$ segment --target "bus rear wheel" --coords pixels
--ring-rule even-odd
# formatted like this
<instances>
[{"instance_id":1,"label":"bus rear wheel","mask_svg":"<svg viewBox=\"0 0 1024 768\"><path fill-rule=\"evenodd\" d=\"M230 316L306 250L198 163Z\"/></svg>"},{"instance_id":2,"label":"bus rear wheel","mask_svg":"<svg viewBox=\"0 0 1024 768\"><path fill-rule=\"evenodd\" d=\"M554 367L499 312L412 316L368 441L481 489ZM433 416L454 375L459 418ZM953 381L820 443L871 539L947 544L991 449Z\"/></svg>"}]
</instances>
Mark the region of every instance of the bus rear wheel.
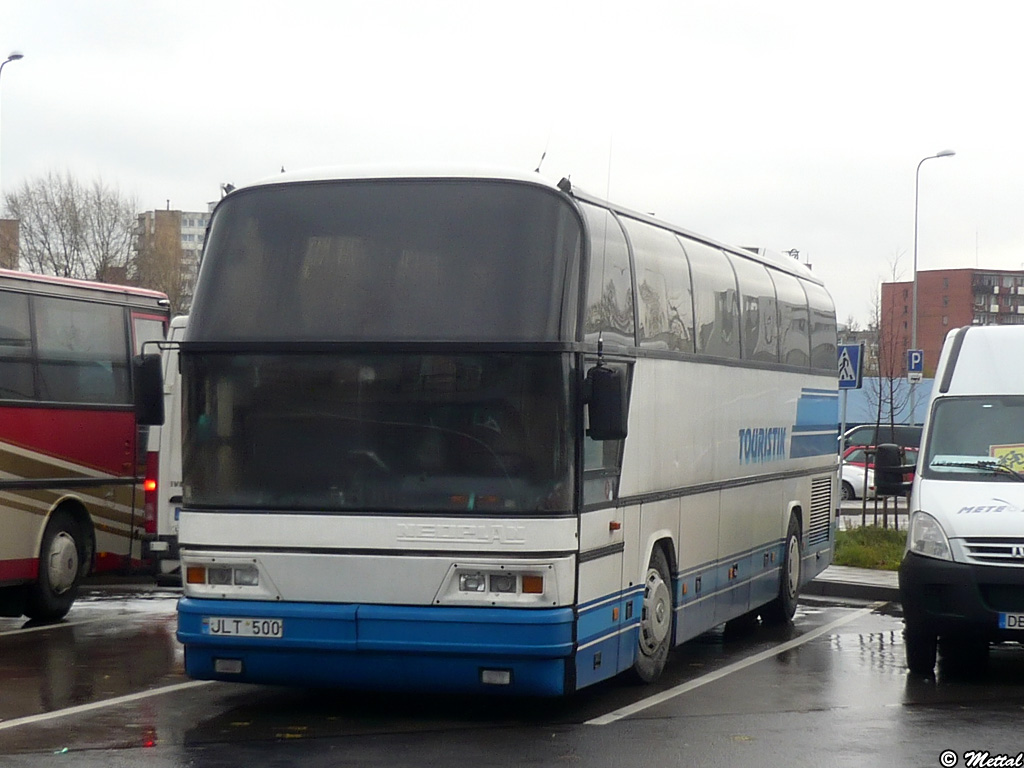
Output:
<instances>
[{"instance_id":1,"label":"bus rear wheel","mask_svg":"<svg viewBox=\"0 0 1024 768\"><path fill-rule=\"evenodd\" d=\"M765 607L762 613L762 620L769 624L783 624L790 621L795 615L800 588L802 550L800 536L800 526L796 516L791 516L784 548L784 558L780 576L779 595Z\"/></svg>"},{"instance_id":2,"label":"bus rear wheel","mask_svg":"<svg viewBox=\"0 0 1024 768\"><path fill-rule=\"evenodd\" d=\"M51 518L45 530L39 556L39 570L37 582L30 586L26 602L25 615L32 619L42 621L55 621L67 614L77 594L83 571L82 558L85 547L84 537L80 528L69 514L58 511Z\"/></svg>"},{"instance_id":3,"label":"bus rear wheel","mask_svg":"<svg viewBox=\"0 0 1024 768\"><path fill-rule=\"evenodd\" d=\"M670 569L664 550L659 546L653 551L645 580L639 630L638 649L632 672L635 678L641 682L648 683L655 681L661 674L665 666L672 639L673 603Z\"/></svg>"}]
</instances>

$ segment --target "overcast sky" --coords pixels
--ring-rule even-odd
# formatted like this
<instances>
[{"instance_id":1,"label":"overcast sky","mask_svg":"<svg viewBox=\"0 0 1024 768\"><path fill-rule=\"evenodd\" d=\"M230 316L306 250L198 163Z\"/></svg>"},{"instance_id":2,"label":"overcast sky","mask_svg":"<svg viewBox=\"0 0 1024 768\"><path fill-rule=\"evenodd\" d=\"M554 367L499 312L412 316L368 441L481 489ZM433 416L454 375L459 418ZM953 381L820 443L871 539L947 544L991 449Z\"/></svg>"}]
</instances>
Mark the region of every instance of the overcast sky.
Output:
<instances>
[{"instance_id":1,"label":"overcast sky","mask_svg":"<svg viewBox=\"0 0 1024 768\"><path fill-rule=\"evenodd\" d=\"M533 170L546 150L542 172L554 180L567 175L581 188L727 243L797 251L827 283L840 317L867 322L879 283L893 274L909 281L913 271L915 169L921 159L949 147L957 156L927 161L920 170L918 269L965 267L1024 269L1023 44L1024 3L873 0L856 3L779 0L620 2L373 0L173 0L0 0L0 58L19 50L25 59L7 64L0 79L0 182L6 191L49 171L102 180L149 209L205 210L225 181L238 185L281 171L326 165L380 163L483 165Z\"/></svg>"}]
</instances>

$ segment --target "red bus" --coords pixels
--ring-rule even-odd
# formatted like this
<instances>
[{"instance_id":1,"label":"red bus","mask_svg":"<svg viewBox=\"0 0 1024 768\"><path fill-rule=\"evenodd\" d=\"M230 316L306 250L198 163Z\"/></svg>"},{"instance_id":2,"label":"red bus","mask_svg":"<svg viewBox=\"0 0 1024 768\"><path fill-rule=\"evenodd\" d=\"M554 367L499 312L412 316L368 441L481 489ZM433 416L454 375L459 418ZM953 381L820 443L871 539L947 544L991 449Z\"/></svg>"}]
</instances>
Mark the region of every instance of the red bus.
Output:
<instances>
[{"instance_id":1,"label":"red bus","mask_svg":"<svg viewBox=\"0 0 1024 768\"><path fill-rule=\"evenodd\" d=\"M131 359L146 342L163 340L169 319L169 302L164 294L148 290L0 270L0 614L52 621L68 613L83 578L93 571L116 571L140 562L145 525L141 479L145 466L146 436L136 424L132 406Z\"/></svg>"}]
</instances>

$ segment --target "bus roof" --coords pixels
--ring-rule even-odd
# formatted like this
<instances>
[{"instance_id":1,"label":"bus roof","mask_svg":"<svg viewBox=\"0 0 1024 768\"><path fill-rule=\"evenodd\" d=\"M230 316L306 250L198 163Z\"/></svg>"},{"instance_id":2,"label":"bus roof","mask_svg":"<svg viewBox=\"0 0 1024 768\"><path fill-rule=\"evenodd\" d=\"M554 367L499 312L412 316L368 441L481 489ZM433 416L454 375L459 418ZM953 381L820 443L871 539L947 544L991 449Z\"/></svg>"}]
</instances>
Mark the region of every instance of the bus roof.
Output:
<instances>
[{"instance_id":1,"label":"bus roof","mask_svg":"<svg viewBox=\"0 0 1024 768\"><path fill-rule=\"evenodd\" d=\"M329 166L276 174L237 188L233 192L279 184L338 181L377 180L481 180L510 181L534 185L562 193L567 193L580 200L608 208L622 215L648 222L743 257L766 264L823 286L823 281L812 273L809 268L794 259L777 252L762 248L732 246L696 233L649 214L640 213L610 202L573 186L569 179L563 179L557 183L537 172L495 167L355 165L351 166Z\"/></svg>"},{"instance_id":2,"label":"bus roof","mask_svg":"<svg viewBox=\"0 0 1024 768\"><path fill-rule=\"evenodd\" d=\"M81 291L91 293L104 293L121 300L130 298L151 299L160 305L170 305L167 296L162 292L136 287L110 284L84 280L21 272L4 269L0 269L0 287L23 287L27 289L31 284L38 286L35 290L56 295Z\"/></svg>"}]
</instances>

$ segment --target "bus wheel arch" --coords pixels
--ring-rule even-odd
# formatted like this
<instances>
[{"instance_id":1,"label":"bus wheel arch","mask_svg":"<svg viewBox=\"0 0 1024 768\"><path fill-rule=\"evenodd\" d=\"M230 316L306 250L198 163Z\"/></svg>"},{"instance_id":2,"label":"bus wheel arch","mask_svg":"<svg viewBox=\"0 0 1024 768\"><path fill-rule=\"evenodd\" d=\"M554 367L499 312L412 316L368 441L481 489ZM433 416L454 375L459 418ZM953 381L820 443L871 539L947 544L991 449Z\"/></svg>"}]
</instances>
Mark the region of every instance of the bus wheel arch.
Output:
<instances>
[{"instance_id":1,"label":"bus wheel arch","mask_svg":"<svg viewBox=\"0 0 1024 768\"><path fill-rule=\"evenodd\" d=\"M91 568L91 559L95 551L95 541L91 523L84 509L76 503L61 503L51 513L44 529L39 549L37 580L29 586L24 613L32 620L51 621L60 619L67 613L73 603L82 580Z\"/></svg>"},{"instance_id":2,"label":"bus wheel arch","mask_svg":"<svg viewBox=\"0 0 1024 768\"><path fill-rule=\"evenodd\" d=\"M795 614L801 584L802 556L803 552L802 537L802 515L799 507L795 506L791 511L784 541L783 558L780 570L779 592L776 598L766 605L762 612L762 621L771 624L780 624L789 622Z\"/></svg>"},{"instance_id":3,"label":"bus wheel arch","mask_svg":"<svg viewBox=\"0 0 1024 768\"><path fill-rule=\"evenodd\" d=\"M674 570L672 554L673 549L670 541L662 540L654 544L644 579L644 587L638 632L638 644L632 672L633 677L644 683L654 682L664 670L673 639L674 614L673 577Z\"/></svg>"}]
</instances>

